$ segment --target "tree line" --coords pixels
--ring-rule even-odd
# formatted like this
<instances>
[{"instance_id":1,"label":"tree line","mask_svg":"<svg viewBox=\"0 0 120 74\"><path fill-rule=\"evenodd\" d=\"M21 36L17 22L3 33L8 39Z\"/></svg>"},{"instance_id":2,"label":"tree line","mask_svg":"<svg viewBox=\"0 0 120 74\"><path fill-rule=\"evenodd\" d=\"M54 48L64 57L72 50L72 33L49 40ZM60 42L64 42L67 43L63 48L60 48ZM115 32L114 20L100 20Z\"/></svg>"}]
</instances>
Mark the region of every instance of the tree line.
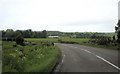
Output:
<instances>
[{"instance_id":1,"label":"tree line","mask_svg":"<svg viewBox=\"0 0 120 74\"><path fill-rule=\"evenodd\" d=\"M7 41L11 40L10 41L15 39L17 36L21 34L24 38L47 38L47 34L46 30L40 31L32 31L31 29L25 30L18 30L14 31L13 29L7 29L6 31L2 30L2 39L5 40L9 40Z\"/></svg>"}]
</instances>

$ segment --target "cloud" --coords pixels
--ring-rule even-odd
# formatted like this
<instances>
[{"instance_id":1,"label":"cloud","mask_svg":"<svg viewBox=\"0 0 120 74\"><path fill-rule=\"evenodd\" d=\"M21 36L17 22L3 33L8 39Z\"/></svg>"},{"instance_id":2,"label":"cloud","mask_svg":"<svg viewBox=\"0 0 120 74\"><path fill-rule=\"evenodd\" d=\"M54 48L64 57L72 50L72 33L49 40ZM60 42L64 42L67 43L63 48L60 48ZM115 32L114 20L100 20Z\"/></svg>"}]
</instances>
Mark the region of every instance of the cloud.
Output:
<instances>
[{"instance_id":1,"label":"cloud","mask_svg":"<svg viewBox=\"0 0 120 74\"><path fill-rule=\"evenodd\" d=\"M0 24L4 26L0 26L0 29L5 29L9 28L16 29L26 29L30 28L34 30L44 30L42 29L51 30L70 31L106 31L104 32L110 31L114 31L113 28L114 30L113 26L115 26L117 19L118 14L117 13L118 10L117 5L118 0L59 0L61 1L53 0L1 0L0 3ZM96 28L94 30L92 29L95 25ZM108 28L103 26L108 26L112 26ZM83 28L87 26L89 28ZM72 29L73 27L77 29ZM81 27L84 29L79 29ZM68 28L65 28L66 27Z\"/></svg>"}]
</instances>

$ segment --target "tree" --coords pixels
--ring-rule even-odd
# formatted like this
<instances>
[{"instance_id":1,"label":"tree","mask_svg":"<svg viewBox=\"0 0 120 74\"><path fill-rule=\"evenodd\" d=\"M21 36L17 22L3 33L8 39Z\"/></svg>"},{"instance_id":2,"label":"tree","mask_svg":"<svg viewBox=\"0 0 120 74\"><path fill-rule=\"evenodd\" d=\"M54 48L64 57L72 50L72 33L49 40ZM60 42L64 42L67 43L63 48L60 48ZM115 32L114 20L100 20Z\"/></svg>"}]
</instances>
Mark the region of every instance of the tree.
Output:
<instances>
[{"instance_id":1,"label":"tree","mask_svg":"<svg viewBox=\"0 0 120 74\"><path fill-rule=\"evenodd\" d=\"M5 37L12 38L14 33L15 32L11 29L7 29L5 35Z\"/></svg>"},{"instance_id":2,"label":"tree","mask_svg":"<svg viewBox=\"0 0 120 74\"><path fill-rule=\"evenodd\" d=\"M5 32L6 31L2 30L2 37L4 37L5 33Z\"/></svg>"},{"instance_id":3,"label":"tree","mask_svg":"<svg viewBox=\"0 0 120 74\"><path fill-rule=\"evenodd\" d=\"M43 38L47 38L47 34L46 30L43 30L41 36Z\"/></svg>"},{"instance_id":4,"label":"tree","mask_svg":"<svg viewBox=\"0 0 120 74\"><path fill-rule=\"evenodd\" d=\"M23 34L18 34L20 35L17 35L16 39L16 43L22 45L23 45L24 39L22 35Z\"/></svg>"},{"instance_id":5,"label":"tree","mask_svg":"<svg viewBox=\"0 0 120 74\"><path fill-rule=\"evenodd\" d=\"M120 21L119 19L117 26L115 26L115 29L117 33L117 37L118 37L117 41L120 45Z\"/></svg>"},{"instance_id":6,"label":"tree","mask_svg":"<svg viewBox=\"0 0 120 74\"><path fill-rule=\"evenodd\" d=\"M15 37L20 34L21 34L23 33L19 30L16 30L14 33L14 37Z\"/></svg>"},{"instance_id":7,"label":"tree","mask_svg":"<svg viewBox=\"0 0 120 74\"><path fill-rule=\"evenodd\" d=\"M29 30L25 30L21 32L24 38L29 38L34 37L32 35L33 33L31 29L27 29Z\"/></svg>"},{"instance_id":8,"label":"tree","mask_svg":"<svg viewBox=\"0 0 120 74\"><path fill-rule=\"evenodd\" d=\"M2 40L2 31L0 31L0 41ZM0 42L0 43L1 43L2 42Z\"/></svg>"}]
</instances>

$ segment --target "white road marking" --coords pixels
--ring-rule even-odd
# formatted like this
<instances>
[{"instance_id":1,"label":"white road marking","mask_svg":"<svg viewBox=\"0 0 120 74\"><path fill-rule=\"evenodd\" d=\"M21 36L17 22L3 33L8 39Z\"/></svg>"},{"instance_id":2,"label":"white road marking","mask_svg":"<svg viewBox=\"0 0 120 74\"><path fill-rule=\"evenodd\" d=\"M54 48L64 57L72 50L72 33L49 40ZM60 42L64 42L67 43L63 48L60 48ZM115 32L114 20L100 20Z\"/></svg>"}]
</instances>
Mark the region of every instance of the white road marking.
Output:
<instances>
[{"instance_id":1,"label":"white road marking","mask_svg":"<svg viewBox=\"0 0 120 74\"><path fill-rule=\"evenodd\" d=\"M73 48L77 48L79 47L75 47Z\"/></svg>"},{"instance_id":2,"label":"white road marking","mask_svg":"<svg viewBox=\"0 0 120 74\"><path fill-rule=\"evenodd\" d=\"M89 53L91 53L91 52L87 50L83 50Z\"/></svg>"},{"instance_id":3,"label":"white road marking","mask_svg":"<svg viewBox=\"0 0 120 74\"><path fill-rule=\"evenodd\" d=\"M85 49L80 49L83 50Z\"/></svg>"},{"instance_id":4,"label":"white road marking","mask_svg":"<svg viewBox=\"0 0 120 74\"><path fill-rule=\"evenodd\" d=\"M63 59L62 62L63 64Z\"/></svg>"},{"instance_id":5,"label":"white road marking","mask_svg":"<svg viewBox=\"0 0 120 74\"><path fill-rule=\"evenodd\" d=\"M55 72L60 72L60 69L64 61L66 55L62 55L63 59L62 57L62 62L59 63L54 71Z\"/></svg>"},{"instance_id":6,"label":"white road marking","mask_svg":"<svg viewBox=\"0 0 120 74\"><path fill-rule=\"evenodd\" d=\"M91 53L92 54L98 58L102 60L115 68L119 70L120 70L120 68L110 62L103 58L97 55L96 55L93 53L85 49L80 49L82 50L88 52L86 53ZM69 46L72 47L77 48L79 47ZM64 54L64 57L63 58L66 56ZM62 59L62 64L63 62L63 61ZM65 46L65 45L64 44L64 46Z\"/></svg>"},{"instance_id":7,"label":"white road marking","mask_svg":"<svg viewBox=\"0 0 120 74\"><path fill-rule=\"evenodd\" d=\"M64 61L66 55L65 54L61 56L64 58L62 58L62 62L59 63L56 68L54 72L60 72L60 69Z\"/></svg>"},{"instance_id":8,"label":"white road marking","mask_svg":"<svg viewBox=\"0 0 120 74\"><path fill-rule=\"evenodd\" d=\"M115 68L119 70L120 70L120 68L110 62L103 58L97 55L96 56L96 57L102 60Z\"/></svg>"},{"instance_id":9,"label":"white road marking","mask_svg":"<svg viewBox=\"0 0 120 74\"><path fill-rule=\"evenodd\" d=\"M94 55L98 58L102 60L115 68L119 70L120 70L120 68L110 62L103 58L97 55L96 55L93 53L87 50L83 49L80 49L84 51L85 51Z\"/></svg>"},{"instance_id":10,"label":"white road marking","mask_svg":"<svg viewBox=\"0 0 120 74\"><path fill-rule=\"evenodd\" d=\"M74 46L69 46L72 47Z\"/></svg>"},{"instance_id":11,"label":"white road marking","mask_svg":"<svg viewBox=\"0 0 120 74\"><path fill-rule=\"evenodd\" d=\"M62 63L63 65L64 59L66 55L63 55Z\"/></svg>"}]
</instances>

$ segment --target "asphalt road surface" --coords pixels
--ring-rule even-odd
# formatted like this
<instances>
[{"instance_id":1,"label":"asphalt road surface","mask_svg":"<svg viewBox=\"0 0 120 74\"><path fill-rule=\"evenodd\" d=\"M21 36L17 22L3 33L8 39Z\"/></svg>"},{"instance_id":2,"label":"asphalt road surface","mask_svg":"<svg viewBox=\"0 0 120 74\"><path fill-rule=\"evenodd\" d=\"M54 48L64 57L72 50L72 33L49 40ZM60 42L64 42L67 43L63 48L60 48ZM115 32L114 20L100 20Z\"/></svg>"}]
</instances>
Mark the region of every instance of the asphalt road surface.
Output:
<instances>
[{"instance_id":1,"label":"asphalt road surface","mask_svg":"<svg viewBox=\"0 0 120 74\"><path fill-rule=\"evenodd\" d=\"M57 44L61 51L61 58L58 65L57 66L54 72L116 72L120 71L120 67L118 65L118 51L116 50L108 49L98 48L85 46L81 45L73 44L65 44L55 43Z\"/></svg>"}]
</instances>

